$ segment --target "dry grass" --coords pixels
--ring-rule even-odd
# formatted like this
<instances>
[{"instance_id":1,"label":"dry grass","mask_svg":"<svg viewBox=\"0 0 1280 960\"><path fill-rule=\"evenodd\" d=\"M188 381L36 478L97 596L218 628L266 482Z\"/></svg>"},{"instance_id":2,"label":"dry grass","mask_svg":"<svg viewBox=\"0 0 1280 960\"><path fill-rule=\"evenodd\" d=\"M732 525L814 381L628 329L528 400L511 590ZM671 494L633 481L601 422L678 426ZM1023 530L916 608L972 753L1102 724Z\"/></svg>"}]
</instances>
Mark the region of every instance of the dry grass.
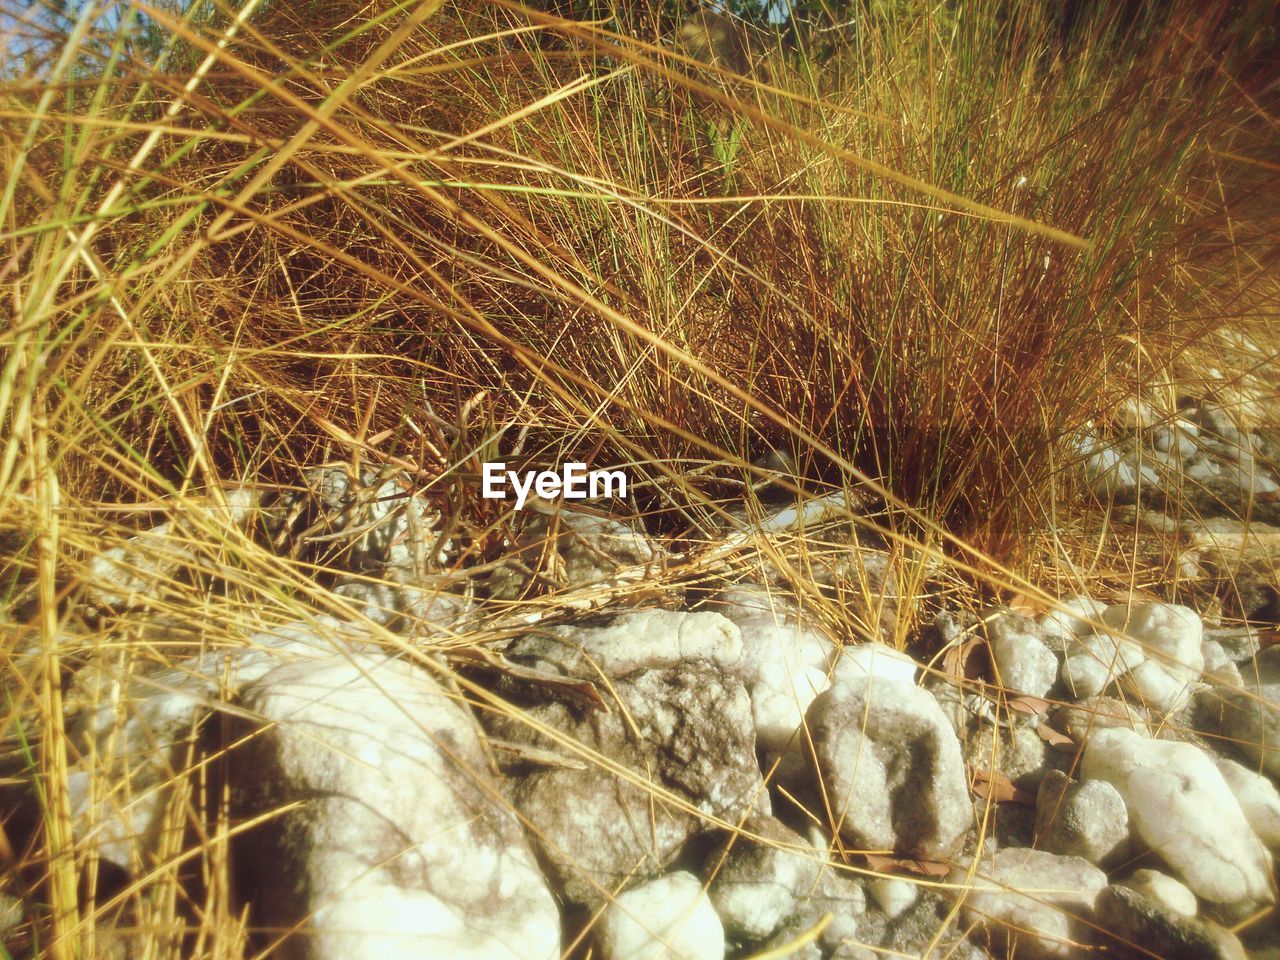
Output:
<instances>
[{"instance_id":1,"label":"dry grass","mask_svg":"<svg viewBox=\"0 0 1280 960\"><path fill-rule=\"evenodd\" d=\"M902 594L921 594L927 556L977 610L991 597L1100 580L1143 587L1137 559L1116 578L1073 479L1070 435L1107 416L1122 396L1199 392L1218 366L1212 393L1267 389L1254 352L1226 353L1219 340L1245 332L1258 344L1275 313L1274 98L1249 43L1268 4L1230 20L1183 7L1080 22L1066 35L1046 4L964 3L962 16L908 7L896 17L865 16L821 63L773 52L752 80L688 62L648 35L623 35L502 2L458 6L275 4L169 12L139 3L123 27L88 11L74 25L36 14L6 42L39 39L0 80L0 280L11 306L0 371L0 521L7 595L4 750L19 780L41 784L34 822L4 824L0 855L10 889L32 891L44 908L25 941L34 954L95 957L95 929L123 909L154 957L244 956L245 920L228 888L226 799L199 788L210 759L174 771L169 847L129 883L113 885L70 831L66 772L85 762L108 794L120 787L103 758L82 757L63 727L68 678L87 665L105 666L117 683L193 651L235 646L262 627L348 608L321 587L327 557L283 557L207 509L185 529L194 559L149 601L145 618L184 626L155 638L136 615L91 620L82 609L84 559L168 514L212 502L236 482L297 487L301 466L327 462L407 468L459 527L458 569L497 557L511 518L477 496L479 462L627 464L646 523L694 555L766 474L752 462L778 449L795 465L780 485L804 496L844 488L882 507L863 518L891 544ZM858 579L811 600L842 638L874 632L880 599ZM801 592L808 558L827 549L816 535L783 551ZM917 631L916 609L906 604L893 629L900 645ZM684 589L697 564L649 588Z\"/></svg>"}]
</instances>

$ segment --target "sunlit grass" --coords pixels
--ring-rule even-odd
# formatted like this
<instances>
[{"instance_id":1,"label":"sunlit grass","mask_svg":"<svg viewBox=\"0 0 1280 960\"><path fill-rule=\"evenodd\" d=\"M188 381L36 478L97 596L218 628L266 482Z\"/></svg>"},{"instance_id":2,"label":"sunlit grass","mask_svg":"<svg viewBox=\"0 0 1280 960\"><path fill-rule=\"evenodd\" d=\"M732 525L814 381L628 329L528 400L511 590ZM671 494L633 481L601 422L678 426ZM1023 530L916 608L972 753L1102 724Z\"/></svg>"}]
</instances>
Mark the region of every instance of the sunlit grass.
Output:
<instances>
[{"instance_id":1,"label":"sunlit grass","mask_svg":"<svg viewBox=\"0 0 1280 960\"><path fill-rule=\"evenodd\" d=\"M778 568L838 638L876 637L885 597L858 575L824 593L810 583L810 564L847 543L829 529L753 542L730 558L715 553L727 509L783 492L803 497L844 489L887 548L901 598L924 598L928 579L976 609L994 597L1159 585L1135 542L1081 498L1070 438L1136 392L1171 406L1178 388L1257 405L1274 311L1274 116L1248 57L1256 24L1158 8L1061 27L1048 4L973 4L858 17L820 62L774 49L745 78L692 62L638 24L570 22L508 2L443 7L435 2L354 6L249 2L241 6L86 8L72 24L30 15L4 43L24 46L0 85L0 279L11 310L0 353L0 531L5 553L6 755L41 786L38 818L4 867L42 906L27 943L56 957L93 956L96 925L125 902L158 956L244 956L245 920L229 891L225 810L190 783L216 761L179 772L165 857L124 888L107 891L88 848L69 833L67 767L87 763L110 792L109 770L66 736L61 698L71 673L93 662L126 679L194 651L232 647L263 627L326 612L357 615L323 587L323 560L278 551L218 512L231 485L299 486L302 465L397 465L440 500L465 544L452 573L495 559L511 518L478 496L479 462L499 457L543 467L573 459L632 471L636 507L654 534L672 537L677 564L647 590L658 601L754 567ZM85 558L176 513L191 554L135 615L92 619L83 608ZM927 611L904 601L887 639L907 645ZM521 601L551 617L601 598L550 594ZM141 638L141 619L199 624L166 644ZM509 612L451 644L481 644L514 630ZM754 463L778 450L796 467L779 480ZM407 641L370 628L393 649Z\"/></svg>"}]
</instances>

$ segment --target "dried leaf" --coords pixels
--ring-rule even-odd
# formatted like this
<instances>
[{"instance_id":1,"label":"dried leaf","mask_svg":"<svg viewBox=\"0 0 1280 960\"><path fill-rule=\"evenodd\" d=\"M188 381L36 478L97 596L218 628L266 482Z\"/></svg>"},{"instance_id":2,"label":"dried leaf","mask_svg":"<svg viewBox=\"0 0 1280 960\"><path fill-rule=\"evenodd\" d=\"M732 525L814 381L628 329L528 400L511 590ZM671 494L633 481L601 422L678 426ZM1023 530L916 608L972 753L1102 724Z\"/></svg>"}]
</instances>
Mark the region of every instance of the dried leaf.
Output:
<instances>
[{"instance_id":1,"label":"dried leaf","mask_svg":"<svg viewBox=\"0 0 1280 960\"><path fill-rule=\"evenodd\" d=\"M970 768L971 788L974 794L981 799L990 799L997 803L1010 802L1033 806L1035 802L1034 795L1018 788L1002 773L983 770L979 768Z\"/></svg>"},{"instance_id":2,"label":"dried leaf","mask_svg":"<svg viewBox=\"0 0 1280 960\"><path fill-rule=\"evenodd\" d=\"M977 669L970 669L970 662L975 652L984 644L981 639L974 637L962 644L953 646L947 650L943 657L943 670L947 675L960 679L977 675Z\"/></svg>"},{"instance_id":3,"label":"dried leaf","mask_svg":"<svg viewBox=\"0 0 1280 960\"><path fill-rule=\"evenodd\" d=\"M1032 716L1037 716L1047 712L1051 702L1043 698L1026 695L1020 695L1008 700L1007 704L1010 710Z\"/></svg>"},{"instance_id":4,"label":"dried leaf","mask_svg":"<svg viewBox=\"0 0 1280 960\"><path fill-rule=\"evenodd\" d=\"M1072 747L1076 746L1075 742L1068 736L1054 729L1046 724L1040 724L1037 729L1037 732L1044 741L1051 746L1057 747L1061 746Z\"/></svg>"},{"instance_id":5,"label":"dried leaf","mask_svg":"<svg viewBox=\"0 0 1280 960\"><path fill-rule=\"evenodd\" d=\"M937 861L903 858L880 854L866 854L867 865L871 869L881 873L907 873L930 878L938 878L946 876L950 871L950 865Z\"/></svg>"}]
</instances>

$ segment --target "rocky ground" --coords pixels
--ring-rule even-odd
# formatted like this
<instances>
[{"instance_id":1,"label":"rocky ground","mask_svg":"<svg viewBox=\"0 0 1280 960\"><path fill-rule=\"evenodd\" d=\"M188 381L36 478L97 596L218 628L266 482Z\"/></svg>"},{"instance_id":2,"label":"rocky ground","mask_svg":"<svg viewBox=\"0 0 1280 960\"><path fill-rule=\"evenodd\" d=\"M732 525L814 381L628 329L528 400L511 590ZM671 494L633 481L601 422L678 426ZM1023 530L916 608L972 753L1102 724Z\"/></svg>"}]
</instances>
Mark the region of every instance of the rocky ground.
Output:
<instances>
[{"instance_id":1,"label":"rocky ground","mask_svg":"<svg viewBox=\"0 0 1280 960\"><path fill-rule=\"evenodd\" d=\"M651 536L638 521L592 509L531 510L507 556L459 584L438 573L453 546L435 511L395 472L352 480L342 468L312 470L309 492L273 501L236 489L216 511L238 525L260 523L279 543L308 531L347 531L346 574L325 585L364 617L314 616L119 682L88 666L71 680L67 721L82 764L70 774L76 836L127 883L172 840L161 827L178 771L232 743L224 773L237 824L263 820L234 845L239 889L257 927L291 931L280 956L351 958L655 958L1055 957L1280 958L1274 856L1280 849L1280 649L1273 647L1280 524L1275 438L1243 429L1221 409L1193 405L1159 422L1138 404L1118 415L1124 443L1079 442L1093 484L1127 506L1115 516L1164 539L1189 605L1137 594L1114 604L1071 594L1044 610L963 607L939 593L906 653L886 643L901 596L881 543L849 529L843 496L778 506L763 516L741 516L692 562L680 546ZM105 614L137 609L187 561L181 517L93 560L90 603ZM881 601L864 637L836 636L811 599L852 574ZM841 546L810 565L811 592L735 556L772 557L802 528ZM513 603L540 577L571 587L572 602L544 608ZM100 936L104 956L144 956L145 944L123 924L118 937ZM10 937L24 930L30 903L0 903ZM682 588L648 596L644 584L688 565ZM479 624L495 640L467 643Z\"/></svg>"}]
</instances>

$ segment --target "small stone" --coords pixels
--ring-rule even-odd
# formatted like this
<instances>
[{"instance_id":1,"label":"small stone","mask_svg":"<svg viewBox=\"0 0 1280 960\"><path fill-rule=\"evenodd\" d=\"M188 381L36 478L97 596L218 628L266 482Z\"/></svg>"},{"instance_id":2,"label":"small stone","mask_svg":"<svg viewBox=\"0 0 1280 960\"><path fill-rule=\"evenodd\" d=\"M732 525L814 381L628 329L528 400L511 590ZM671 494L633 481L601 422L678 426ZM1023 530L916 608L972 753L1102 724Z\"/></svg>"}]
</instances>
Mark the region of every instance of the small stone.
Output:
<instances>
[{"instance_id":1,"label":"small stone","mask_svg":"<svg viewBox=\"0 0 1280 960\"><path fill-rule=\"evenodd\" d=\"M1156 660L1169 674L1186 682L1197 680L1204 669L1202 646L1204 637L1202 621L1195 611L1185 606L1164 603L1122 604L1111 605L1103 614L1104 623L1138 644L1146 657Z\"/></svg>"},{"instance_id":2,"label":"small stone","mask_svg":"<svg viewBox=\"0 0 1280 960\"><path fill-rule=\"evenodd\" d=\"M1141 647L1135 642L1105 634L1093 634L1068 642L1061 673L1068 688L1077 699L1092 697L1101 693L1111 681L1142 663L1145 657Z\"/></svg>"},{"instance_id":3,"label":"small stone","mask_svg":"<svg viewBox=\"0 0 1280 960\"><path fill-rule=\"evenodd\" d=\"M1215 762L1259 840L1274 853L1280 854L1280 792L1268 778L1230 759L1216 757Z\"/></svg>"},{"instance_id":4,"label":"small stone","mask_svg":"<svg viewBox=\"0 0 1280 960\"><path fill-rule=\"evenodd\" d=\"M1131 690L1149 710L1159 714L1166 714L1177 711L1188 702L1193 691L1192 685L1173 675L1164 667L1151 660L1146 660L1131 670L1124 679Z\"/></svg>"},{"instance_id":5,"label":"small stone","mask_svg":"<svg viewBox=\"0 0 1280 960\"><path fill-rule=\"evenodd\" d=\"M1060 600L1058 608L1043 615L1038 622L1047 634L1067 639L1083 636L1093 633L1095 629L1090 621L1096 622L1100 620L1106 605L1085 595L1076 595Z\"/></svg>"},{"instance_id":6,"label":"small stone","mask_svg":"<svg viewBox=\"0 0 1280 960\"><path fill-rule=\"evenodd\" d=\"M1061 856L1029 848L1009 847L997 851L991 859L983 856L971 881L965 868L955 868L947 879L960 892L967 891L963 904L967 922L984 926L996 949L1029 960L1077 956L1077 945L1088 941L1095 900L1107 883L1106 874L1082 858Z\"/></svg>"},{"instance_id":7,"label":"small stone","mask_svg":"<svg viewBox=\"0 0 1280 960\"><path fill-rule=\"evenodd\" d=\"M1155 427L1152 436L1153 445L1156 450L1178 456L1181 460L1186 461L1196 454L1198 447L1196 440L1199 430L1195 423L1178 417L1173 423Z\"/></svg>"},{"instance_id":8,"label":"small stone","mask_svg":"<svg viewBox=\"0 0 1280 960\"><path fill-rule=\"evenodd\" d=\"M1121 885L1135 891L1168 910L1180 915L1194 917L1198 911L1198 904L1195 894L1183 884L1167 874L1147 868L1137 870L1127 879Z\"/></svg>"},{"instance_id":9,"label":"small stone","mask_svg":"<svg viewBox=\"0 0 1280 960\"><path fill-rule=\"evenodd\" d=\"M712 666L731 673L739 673L743 667L744 647L741 632L734 623L717 613L705 612L682 612L654 609L622 614L603 626L557 626L520 636L507 647L506 654L513 659L530 661L543 668L551 668L565 675L594 680L603 674L611 678L622 678L640 671L698 665Z\"/></svg>"},{"instance_id":10,"label":"small stone","mask_svg":"<svg viewBox=\"0 0 1280 960\"><path fill-rule=\"evenodd\" d=\"M847 682L870 678L887 678L915 684L919 666L910 656L886 644L877 642L867 642L840 647L832 678L834 682Z\"/></svg>"},{"instance_id":11,"label":"small stone","mask_svg":"<svg viewBox=\"0 0 1280 960\"><path fill-rule=\"evenodd\" d=\"M917 886L909 881L893 877L882 877L871 881L868 886L872 897L883 912L891 919L895 919L915 903L918 896Z\"/></svg>"},{"instance_id":12,"label":"small stone","mask_svg":"<svg viewBox=\"0 0 1280 960\"><path fill-rule=\"evenodd\" d=\"M1123 797L1107 782L1096 780L1072 783L1065 773L1054 770L1047 773L1042 780L1037 794L1035 831L1038 848L1063 856L1077 856L1099 865L1111 865L1124 859L1128 855L1129 821Z\"/></svg>"},{"instance_id":13,"label":"small stone","mask_svg":"<svg viewBox=\"0 0 1280 960\"><path fill-rule=\"evenodd\" d=\"M1201 899L1223 906L1271 903L1270 856L1253 833L1231 790L1209 756L1194 744L1147 739L1127 730L1116 728L1097 732L1086 745L1079 771L1084 779L1106 780L1123 796L1135 834L1179 876Z\"/></svg>"},{"instance_id":14,"label":"small stone","mask_svg":"<svg viewBox=\"0 0 1280 960\"><path fill-rule=\"evenodd\" d=\"M1205 673L1214 671L1232 661L1222 644L1216 640L1207 638L1202 645L1202 652Z\"/></svg>"},{"instance_id":15,"label":"small stone","mask_svg":"<svg viewBox=\"0 0 1280 960\"><path fill-rule=\"evenodd\" d=\"M1205 644L1214 643L1220 648L1227 659L1237 663L1250 660L1258 654L1260 647L1258 632L1253 626L1236 627L1209 629L1205 629ZM1206 662L1209 657L1206 652Z\"/></svg>"},{"instance_id":16,"label":"small stone","mask_svg":"<svg viewBox=\"0 0 1280 960\"><path fill-rule=\"evenodd\" d=\"M684 871L662 876L617 895L604 911L597 927L597 939L602 960L724 960L725 938L721 922L699 879Z\"/></svg>"},{"instance_id":17,"label":"small stone","mask_svg":"<svg viewBox=\"0 0 1280 960\"><path fill-rule=\"evenodd\" d=\"M829 687L828 671L836 652L835 644L815 625L803 618L795 606L778 593L761 587L737 586L723 592L715 608L739 629L742 643L741 665L738 669L750 693L757 741L765 753L781 753L794 745L793 740L813 699Z\"/></svg>"},{"instance_id":18,"label":"small stone","mask_svg":"<svg viewBox=\"0 0 1280 960\"><path fill-rule=\"evenodd\" d=\"M1107 956L1115 956L1130 960L1150 960L1154 956L1166 960L1246 960L1246 954L1239 940L1233 933L1213 923L1180 914L1124 886L1112 886L1103 891L1097 899L1097 940L1105 947Z\"/></svg>"},{"instance_id":19,"label":"small stone","mask_svg":"<svg viewBox=\"0 0 1280 960\"><path fill-rule=\"evenodd\" d=\"M614 769L586 758L581 764L539 765L508 772L507 793L526 823L548 879L562 899L595 907L613 891L663 872L703 824L693 810L733 823L754 812L769 813L769 797L759 768L749 697L740 679L709 664L645 670L611 682L606 695L610 711L588 710L535 687L515 710L482 718L493 738L575 760L574 745L610 762Z\"/></svg>"},{"instance_id":20,"label":"small stone","mask_svg":"<svg viewBox=\"0 0 1280 960\"><path fill-rule=\"evenodd\" d=\"M1280 648L1272 648L1257 656L1256 668L1244 670L1245 687L1235 689L1219 686L1200 691L1196 696L1195 722L1198 729L1205 733L1222 738L1219 745L1240 753L1274 779L1280 779L1280 678L1275 675L1280 666Z\"/></svg>"},{"instance_id":21,"label":"small stone","mask_svg":"<svg viewBox=\"0 0 1280 960\"><path fill-rule=\"evenodd\" d=\"M703 872L709 883L708 895L729 936L748 941L759 941L768 937L791 916L798 897L808 893L816 883L825 858L816 854L802 837L773 817L759 817L747 820L745 827L748 832L764 838L762 842L743 835L732 838L726 854L723 846L708 855Z\"/></svg>"},{"instance_id":22,"label":"small stone","mask_svg":"<svg viewBox=\"0 0 1280 960\"><path fill-rule=\"evenodd\" d=\"M944 857L953 853L972 824L973 816L959 742L936 700L926 690L894 679L868 679L835 685L815 700L805 715L819 774L832 812L845 839L865 850L894 850L921 857Z\"/></svg>"},{"instance_id":23,"label":"small stone","mask_svg":"<svg viewBox=\"0 0 1280 960\"><path fill-rule=\"evenodd\" d=\"M987 629L988 637L999 680L1007 690L1035 697L1043 697L1055 683L1059 670L1058 659L1041 638L1039 626L1031 619L1013 614L1006 614L989 623Z\"/></svg>"}]
</instances>

